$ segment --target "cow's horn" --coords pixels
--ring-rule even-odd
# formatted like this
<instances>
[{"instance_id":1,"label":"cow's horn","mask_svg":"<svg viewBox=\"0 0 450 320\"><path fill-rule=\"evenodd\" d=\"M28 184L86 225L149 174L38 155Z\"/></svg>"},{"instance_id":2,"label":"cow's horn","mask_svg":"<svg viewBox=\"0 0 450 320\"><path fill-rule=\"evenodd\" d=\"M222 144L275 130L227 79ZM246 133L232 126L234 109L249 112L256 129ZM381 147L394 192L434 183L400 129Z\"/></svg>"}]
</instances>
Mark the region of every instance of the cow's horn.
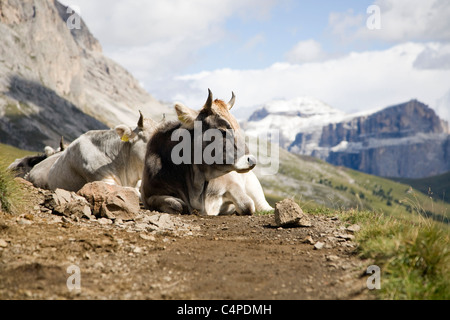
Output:
<instances>
[{"instance_id":1,"label":"cow's horn","mask_svg":"<svg viewBox=\"0 0 450 320\"><path fill-rule=\"evenodd\" d=\"M208 89L208 98L204 106L204 109L211 109L213 101L213 95L210 89Z\"/></svg>"},{"instance_id":2,"label":"cow's horn","mask_svg":"<svg viewBox=\"0 0 450 320\"><path fill-rule=\"evenodd\" d=\"M60 151L64 151L65 149L64 143L64 139L62 135L61 137L60 144Z\"/></svg>"},{"instance_id":3,"label":"cow's horn","mask_svg":"<svg viewBox=\"0 0 450 320\"><path fill-rule=\"evenodd\" d=\"M140 117L138 121L138 127L142 129L144 126L144 118L140 110L139 109Z\"/></svg>"},{"instance_id":4,"label":"cow's horn","mask_svg":"<svg viewBox=\"0 0 450 320\"><path fill-rule=\"evenodd\" d=\"M228 101L228 106L230 110L233 106L235 102L235 97L236 99L234 92L232 92L232 96L229 102Z\"/></svg>"}]
</instances>

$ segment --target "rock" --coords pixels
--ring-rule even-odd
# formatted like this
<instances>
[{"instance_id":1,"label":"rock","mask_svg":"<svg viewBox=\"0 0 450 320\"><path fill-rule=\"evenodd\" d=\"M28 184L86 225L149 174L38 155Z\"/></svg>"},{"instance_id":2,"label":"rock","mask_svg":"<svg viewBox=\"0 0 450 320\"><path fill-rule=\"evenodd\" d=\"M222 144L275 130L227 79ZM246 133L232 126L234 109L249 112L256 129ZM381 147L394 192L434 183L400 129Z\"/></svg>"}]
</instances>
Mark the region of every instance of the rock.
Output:
<instances>
[{"instance_id":1,"label":"rock","mask_svg":"<svg viewBox=\"0 0 450 320\"><path fill-rule=\"evenodd\" d=\"M9 245L8 244L4 239L0 239L0 246L1 248L5 248Z\"/></svg>"},{"instance_id":2,"label":"rock","mask_svg":"<svg viewBox=\"0 0 450 320\"><path fill-rule=\"evenodd\" d=\"M104 225L112 224L112 221L110 219L104 218L99 218L97 221L99 224Z\"/></svg>"},{"instance_id":3,"label":"rock","mask_svg":"<svg viewBox=\"0 0 450 320\"><path fill-rule=\"evenodd\" d=\"M348 234L340 234L336 236L338 237L336 238L341 238L347 240L352 240L356 237L355 236Z\"/></svg>"},{"instance_id":4,"label":"rock","mask_svg":"<svg viewBox=\"0 0 450 320\"><path fill-rule=\"evenodd\" d=\"M139 203L139 197L134 189L115 185L111 185L97 181L98 182L87 183L82 189L78 191L78 195L82 196L87 200L91 207L92 213L97 217L102 217L110 219L121 219L122 221L133 220L140 208Z\"/></svg>"},{"instance_id":5,"label":"rock","mask_svg":"<svg viewBox=\"0 0 450 320\"><path fill-rule=\"evenodd\" d=\"M86 199L80 196L73 192L71 192L61 189L56 189L54 192L47 194L44 204L45 207L55 212L68 217L79 217L77 218L88 217L88 219L91 215L91 210L89 204Z\"/></svg>"},{"instance_id":6,"label":"rock","mask_svg":"<svg viewBox=\"0 0 450 320\"><path fill-rule=\"evenodd\" d=\"M276 203L275 208L275 221L276 225L281 227L288 226L299 226L310 227L312 224L308 218L303 212L299 205L290 199L285 199Z\"/></svg>"},{"instance_id":7,"label":"rock","mask_svg":"<svg viewBox=\"0 0 450 320\"><path fill-rule=\"evenodd\" d=\"M147 235L143 233L141 233L140 236L142 239L150 241L156 241L156 238L152 235Z\"/></svg>"},{"instance_id":8,"label":"rock","mask_svg":"<svg viewBox=\"0 0 450 320\"><path fill-rule=\"evenodd\" d=\"M175 226L171 216L168 214L156 214L148 217L148 221L152 224L156 226L160 229L167 230L173 230Z\"/></svg>"},{"instance_id":9,"label":"rock","mask_svg":"<svg viewBox=\"0 0 450 320\"><path fill-rule=\"evenodd\" d=\"M327 261L338 261L340 258L338 256L334 255L327 255L326 258Z\"/></svg>"},{"instance_id":10,"label":"rock","mask_svg":"<svg viewBox=\"0 0 450 320\"><path fill-rule=\"evenodd\" d=\"M24 218L19 218L18 220L17 218L17 223L20 225L29 225L33 224L33 222Z\"/></svg>"},{"instance_id":11,"label":"rock","mask_svg":"<svg viewBox=\"0 0 450 320\"><path fill-rule=\"evenodd\" d=\"M142 253L142 248L138 247L136 247L133 249L133 253Z\"/></svg>"},{"instance_id":12,"label":"rock","mask_svg":"<svg viewBox=\"0 0 450 320\"><path fill-rule=\"evenodd\" d=\"M358 224L354 224L350 226L345 230L352 232L353 233L359 232L361 228Z\"/></svg>"},{"instance_id":13,"label":"rock","mask_svg":"<svg viewBox=\"0 0 450 320\"><path fill-rule=\"evenodd\" d=\"M320 242L315 243L314 248L315 250L319 250L323 248L325 244L324 243L319 241Z\"/></svg>"},{"instance_id":14,"label":"rock","mask_svg":"<svg viewBox=\"0 0 450 320\"><path fill-rule=\"evenodd\" d=\"M303 242L309 244L314 245L315 243L311 236L307 236L307 237L303 239Z\"/></svg>"}]
</instances>

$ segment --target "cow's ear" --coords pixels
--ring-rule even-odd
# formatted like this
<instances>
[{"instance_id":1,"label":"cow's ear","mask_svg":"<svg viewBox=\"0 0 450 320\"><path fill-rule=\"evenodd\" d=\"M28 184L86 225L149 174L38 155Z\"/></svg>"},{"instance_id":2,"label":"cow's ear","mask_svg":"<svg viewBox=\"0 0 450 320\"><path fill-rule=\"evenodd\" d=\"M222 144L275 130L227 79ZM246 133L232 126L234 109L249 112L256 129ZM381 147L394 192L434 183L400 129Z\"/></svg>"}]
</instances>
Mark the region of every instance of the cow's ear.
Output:
<instances>
[{"instance_id":1,"label":"cow's ear","mask_svg":"<svg viewBox=\"0 0 450 320\"><path fill-rule=\"evenodd\" d=\"M134 137L135 134L134 133L130 128L124 125L119 125L115 127L115 130L117 134L118 134L122 141L127 142Z\"/></svg>"},{"instance_id":2,"label":"cow's ear","mask_svg":"<svg viewBox=\"0 0 450 320\"><path fill-rule=\"evenodd\" d=\"M198 112L189 108L184 105L180 103L175 103L175 108L179 121L184 125L182 126L188 129L193 129L194 127L194 122L198 115Z\"/></svg>"}]
</instances>

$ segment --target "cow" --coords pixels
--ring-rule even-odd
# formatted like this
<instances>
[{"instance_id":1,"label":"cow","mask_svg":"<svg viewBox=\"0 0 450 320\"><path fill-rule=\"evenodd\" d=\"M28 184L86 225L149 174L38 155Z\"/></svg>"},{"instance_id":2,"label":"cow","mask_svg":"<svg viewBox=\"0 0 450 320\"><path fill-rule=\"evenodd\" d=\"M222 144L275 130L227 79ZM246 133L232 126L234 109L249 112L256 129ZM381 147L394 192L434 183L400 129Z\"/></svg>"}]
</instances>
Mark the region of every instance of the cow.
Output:
<instances>
[{"instance_id":1,"label":"cow","mask_svg":"<svg viewBox=\"0 0 450 320\"><path fill-rule=\"evenodd\" d=\"M253 169L256 164L256 158L248 152L244 137L236 120L228 111L234 106L235 96L233 92L231 100L227 103L221 100L213 100L212 92L208 88L208 98L201 111L195 111L185 106L181 103L176 103L175 108L179 121L171 121L159 126L148 143L141 187L141 195L144 206L148 209L177 214L188 214L197 212L201 214L208 214L205 210L205 199L210 181L231 172L246 173ZM190 150L183 149L181 157L190 161L174 161L174 150L179 151L180 139L182 135L184 144L186 138L194 153L187 157L185 152ZM222 142L223 150L215 150L215 159L220 161L208 163L202 155L213 143ZM199 142L194 131L199 128L203 136L211 129L220 130L221 136L214 136L214 141L209 144L203 139ZM243 214L251 214L255 207L253 202L247 199L239 210ZM223 188L217 187L211 190L210 195L224 195ZM219 214L221 206L211 204L211 207L219 208ZM188 132L187 136L181 133ZM229 132L233 133L230 139ZM227 178L222 178L224 182Z\"/></svg>"},{"instance_id":2,"label":"cow","mask_svg":"<svg viewBox=\"0 0 450 320\"><path fill-rule=\"evenodd\" d=\"M17 177L25 178L25 177L35 166L41 162L54 154L64 150L65 147L63 137L61 137L60 143L60 147L55 150L55 149L47 145L44 149L44 153L32 156L27 156L16 160L8 166L8 170L10 170Z\"/></svg>"},{"instance_id":3,"label":"cow","mask_svg":"<svg viewBox=\"0 0 450 320\"><path fill-rule=\"evenodd\" d=\"M43 189L50 189L48 182L49 181L48 176L50 170L52 166L59 158L62 154L62 152L58 152L53 154L34 166L30 172L25 175L24 179L32 183L35 187Z\"/></svg>"},{"instance_id":4,"label":"cow","mask_svg":"<svg viewBox=\"0 0 450 320\"><path fill-rule=\"evenodd\" d=\"M273 211L273 209L266 200L264 194L261 184L252 170L246 173L238 173L233 171L220 177L209 181L205 196L205 210L204 214L209 215L223 215L236 213L241 215L246 214L252 214L257 211L264 212Z\"/></svg>"},{"instance_id":5,"label":"cow","mask_svg":"<svg viewBox=\"0 0 450 320\"><path fill-rule=\"evenodd\" d=\"M126 187L138 188L142 176L146 146L157 123L151 119L144 118L140 111L140 116L136 128L132 128L122 124L110 130L96 130L88 131L72 142L64 152L48 158L33 169L29 175L30 181L41 185L48 189L54 190L58 188L76 192L89 182L100 181Z\"/></svg>"}]
</instances>

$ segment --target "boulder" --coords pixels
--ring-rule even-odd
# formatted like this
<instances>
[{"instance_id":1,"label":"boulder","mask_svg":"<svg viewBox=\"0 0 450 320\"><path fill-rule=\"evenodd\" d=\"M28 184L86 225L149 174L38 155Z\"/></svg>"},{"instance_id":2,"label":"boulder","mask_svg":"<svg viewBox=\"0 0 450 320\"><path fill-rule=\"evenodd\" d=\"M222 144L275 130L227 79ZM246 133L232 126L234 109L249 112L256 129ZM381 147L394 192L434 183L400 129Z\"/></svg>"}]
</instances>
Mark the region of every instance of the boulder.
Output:
<instances>
[{"instance_id":1,"label":"boulder","mask_svg":"<svg viewBox=\"0 0 450 320\"><path fill-rule=\"evenodd\" d=\"M90 206L86 199L80 196L73 192L71 192L61 189L57 189L53 192L47 194L45 199L44 206L52 211L68 217L75 216L79 218L85 217L86 218L91 218L91 211Z\"/></svg>"},{"instance_id":2,"label":"boulder","mask_svg":"<svg viewBox=\"0 0 450 320\"><path fill-rule=\"evenodd\" d=\"M98 182L87 183L82 189L78 191L78 195L83 197L87 200L91 207L92 212L97 218L120 219L124 221L129 220L133 220L140 208L139 203L139 197L137 193L134 189L115 185L111 185L97 181Z\"/></svg>"},{"instance_id":3,"label":"boulder","mask_svg":"<svg viewBox=\"0 0 450 320\"><path fill-rule=\"evenodd\" d=\"M280 227L289 226L295 226L310 227L311 223L307 216L303 212L299 205L290 199L285 199L276 203L275 208L275 221L276 225Z\"/></svg>"}]
</instances>

